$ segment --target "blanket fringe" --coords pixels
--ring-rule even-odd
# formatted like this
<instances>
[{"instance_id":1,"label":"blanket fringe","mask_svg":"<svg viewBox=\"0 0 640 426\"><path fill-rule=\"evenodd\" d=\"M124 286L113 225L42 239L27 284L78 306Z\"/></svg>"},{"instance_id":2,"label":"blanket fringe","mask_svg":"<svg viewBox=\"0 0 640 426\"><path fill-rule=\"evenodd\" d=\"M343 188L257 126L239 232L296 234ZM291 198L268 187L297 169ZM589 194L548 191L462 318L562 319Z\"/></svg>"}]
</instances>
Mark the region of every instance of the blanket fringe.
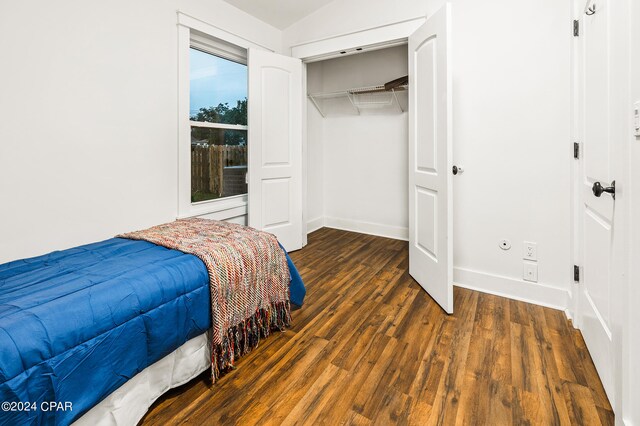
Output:
<instances>
[{"instance_id":1,"label":"blanket fringe","mask_svg":"<svg viewBox=\"0 0 640 426\"><path fill-rule=\"evenodd\" d=\"M258 346L260 339L268 337L271 331L283 331L291 324L290 304L289 300L272 304L270 308L266 309L260 309L252 316L227 330L222 343L211 348L212 366L212 378L213 384L225 372L234 368L235 361Z\"/></svg>"}]
</instances>

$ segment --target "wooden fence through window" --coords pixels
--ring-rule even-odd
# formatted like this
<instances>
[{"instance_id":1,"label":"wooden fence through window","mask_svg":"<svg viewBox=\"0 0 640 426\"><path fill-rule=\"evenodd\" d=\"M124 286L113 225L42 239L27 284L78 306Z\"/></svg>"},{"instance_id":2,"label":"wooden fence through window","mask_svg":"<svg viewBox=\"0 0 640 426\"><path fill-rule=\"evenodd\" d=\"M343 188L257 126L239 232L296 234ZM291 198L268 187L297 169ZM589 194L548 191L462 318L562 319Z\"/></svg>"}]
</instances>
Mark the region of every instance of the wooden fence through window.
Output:
<instances>
[{"instance_id":1,"label":"wooden fence through window","mask_svg":"<svg viewBox=\"0 0 640 426\"><path fill-rule=\"evenodd\" d=\"M197 192L214 194L218 197L221 197L223 192L223 173L224 167L231 166L247 166L247 146L214 145L204 146L191 145L191 186L192 194Z\"/></svg>"}]
</instances>

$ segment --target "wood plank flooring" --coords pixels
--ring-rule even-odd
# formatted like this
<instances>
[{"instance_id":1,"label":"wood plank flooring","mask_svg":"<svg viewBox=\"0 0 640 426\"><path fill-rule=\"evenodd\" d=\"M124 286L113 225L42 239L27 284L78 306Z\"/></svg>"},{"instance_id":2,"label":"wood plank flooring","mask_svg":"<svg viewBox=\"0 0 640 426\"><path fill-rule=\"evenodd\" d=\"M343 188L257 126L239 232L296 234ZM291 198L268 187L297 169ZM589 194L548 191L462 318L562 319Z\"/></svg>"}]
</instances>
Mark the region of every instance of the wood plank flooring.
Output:
<instances>
[{"instance_id":1,"label":"wood plank flooring","mask_svg":"<svg viewBox=\"0 0 640 426\"><path fill-rule=\"evenodd\" d=\"M609 425L615 423L612 410L580 333L572 328L563 312L464 289L455 288L455 314L448 317L408 274L408 250L406 242L324 228L309 236L309 246L291 255L306 284L308 292L304 308L293 313L294 324L289 331L274 334L238 363L236 368L212 386L206 373L187 384L171 391L157 401L140 424L146 425L191 424L195 425L368 424L553 425Z\"/></svg>"}]
</instances>

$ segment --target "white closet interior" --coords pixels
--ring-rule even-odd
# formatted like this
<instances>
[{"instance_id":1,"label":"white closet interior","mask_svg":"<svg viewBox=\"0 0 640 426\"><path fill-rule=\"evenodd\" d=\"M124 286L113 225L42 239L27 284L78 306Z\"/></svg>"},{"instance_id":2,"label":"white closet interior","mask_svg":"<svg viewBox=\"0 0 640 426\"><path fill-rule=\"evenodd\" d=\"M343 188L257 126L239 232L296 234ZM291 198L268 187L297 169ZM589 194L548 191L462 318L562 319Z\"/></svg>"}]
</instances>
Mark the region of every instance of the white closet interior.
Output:
<instances>
[{"instance_id":1,"label":"white closet interior","mask_svg":"<svg viewBox=\"0 0 640 426\"><path fill-rule=\"evenodd\" d=\"M407 154L408 137L407 120L408 98L405 84L392 91L371 91L384 88L384 84L408 75L408 57L406 44L383 49L348 55L307 64L307 222L310 231L325 226L403 239L407 239L408 215L408 162Z\"/></svg>"}]
</instances>

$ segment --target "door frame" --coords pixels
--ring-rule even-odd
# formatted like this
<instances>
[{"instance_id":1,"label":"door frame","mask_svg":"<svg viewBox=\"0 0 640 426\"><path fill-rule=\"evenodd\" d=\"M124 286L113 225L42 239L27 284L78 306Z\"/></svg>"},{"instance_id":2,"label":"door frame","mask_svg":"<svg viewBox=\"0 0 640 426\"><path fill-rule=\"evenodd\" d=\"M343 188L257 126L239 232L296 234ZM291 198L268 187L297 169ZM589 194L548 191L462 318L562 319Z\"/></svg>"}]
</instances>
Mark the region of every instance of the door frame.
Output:
<instances>
[{"instance_id":1,"label":"door frame","mask_svg":"<svg viewBox=\"0 0 640 426\"><path fill-rule=\"evenodd\" d=\"M583 129L583 110L581 106L583 90L583 71L582 38L574 36L571 45L571 110L570 114L571 120L571 139L568 149L573 149L573 144L578 142L579 150L582 151ZM582 232L580 224L580 206L582 202L581 179L583 172L583 163L581 155L577 160L572 154L570 164L572 177L570 191L571 235L571 258L573 263L566 267L571 269L577 266L579 274L583 275ZM579 297L580 283L574 281L570 289L566 313L568 318L572 320L572 324L576 329L580 329L581 321L579 314ZM580 1L574 0L572 4L572 16L577 19L581 28L583 21L579 5Z\"/></svg>"},{"instance_id":2,"label":"door frame","mask_svg":"<svg viewBox=\"0 0 640 426\"><path fill-rule=\"evenodd\" d=\"M294 44L289 47L291 56L301 59L304 63L308 63L343 56L341 52L356 53L351 50L361 47L375 48L380 49L406 43L411 34L426 22L427 17L421 16L390 24L381 25L358 31L342 34L337 34L326 38Z\"/></svg>"},{"instance_id":3,"label":"door frame","mask_svg":"<svg viewBox=\"0 0 640 426\"><path fill-rule=\"evenodd\" d=\"M289 47L290 56L301 59L303 64L302 91L303 99L302 134L302 147L303 165L302 174L303 196L303 215L302 234L303 247L307 245L308 223L308 212L306 188L308 180L307 169L308 139L307 128L307 64L313 62L329 59L355 53L354 49L360 47L365 48L369 51L407 44L409 36L426 22L427 17L422 16L390 24L377 26L364 30L343 34L339 34L318 40L296 44ZM344 55L340 53L345 51L350 51Z\"/></svg>"}]
</instances>

